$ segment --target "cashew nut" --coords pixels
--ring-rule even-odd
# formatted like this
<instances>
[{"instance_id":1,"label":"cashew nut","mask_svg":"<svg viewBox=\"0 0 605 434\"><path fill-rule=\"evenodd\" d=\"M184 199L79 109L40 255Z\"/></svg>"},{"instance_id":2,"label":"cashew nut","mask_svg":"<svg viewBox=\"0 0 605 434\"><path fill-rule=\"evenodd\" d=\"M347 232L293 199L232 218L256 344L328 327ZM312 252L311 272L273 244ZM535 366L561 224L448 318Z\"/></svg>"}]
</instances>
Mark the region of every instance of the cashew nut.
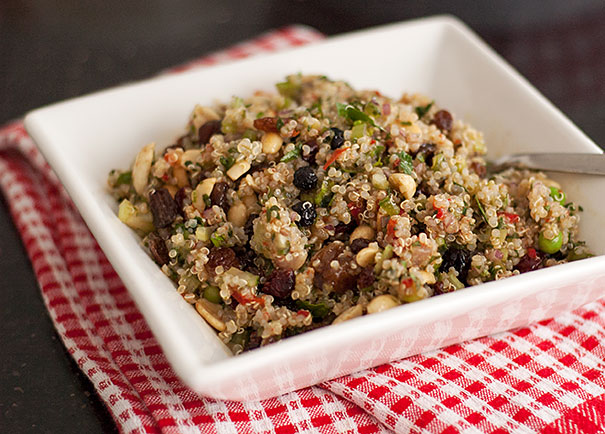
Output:
<instances>
[{"instance_id":1,"label":"cashew nut","mask_svg":"<svg viewBox=\"0 0 605 434\"><path fill-rule=\"evenodd\" d=\"M195 304L196 309L201 316L214 328L219 331L224 331L226 327L225 323L220 319L220 313L221 309L220 305L211 302L205 299L199 299Z\"/></svg>"},{"instance_id":2,"label":"cashew nut","mask_svg":"<svg viewBox=\"0 0 605 434\"><path fill-rule=\"evenodd\" d=\"M150 172L154 154L155 143L150 143L142 148L138 154L135 160L132 171L132 182L136 192L141 195L144 193L148 183L148 177Z\"/></svg>"},{"instance_id":3,"label":"cashew nut","mask_svg":"<svg viewBox=\"0 0 605 434\"><path fill-rule=\"evenodd\" d=\"M361 316L363 313L363 309L361 305L356 305L354 306L349 308L343 312L336 318L334 320L331 324L336 324Z\"/></svg>"}]
</instances>

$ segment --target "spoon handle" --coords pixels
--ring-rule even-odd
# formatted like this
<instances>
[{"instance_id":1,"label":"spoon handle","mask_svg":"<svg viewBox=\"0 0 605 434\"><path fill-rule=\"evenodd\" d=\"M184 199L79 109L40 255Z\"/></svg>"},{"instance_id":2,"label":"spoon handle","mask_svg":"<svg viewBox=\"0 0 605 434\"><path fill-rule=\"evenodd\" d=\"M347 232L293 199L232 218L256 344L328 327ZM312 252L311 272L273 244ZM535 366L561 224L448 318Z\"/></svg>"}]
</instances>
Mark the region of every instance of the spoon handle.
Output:
<instances>
[{"instance_id":1,"label":"spoon handle","mask_svg":"<svg viewBox=\"0 0 605 434\"><path fill-rule=\"evenodd\" d=\"M573 153L535 153L533 154L516 154L503 157L492 162L491 172L495 172L501 170L507 167L517 167L559 172L588 174L597 175L605 175L605 154Z\"/></svg>"}]
</instances>

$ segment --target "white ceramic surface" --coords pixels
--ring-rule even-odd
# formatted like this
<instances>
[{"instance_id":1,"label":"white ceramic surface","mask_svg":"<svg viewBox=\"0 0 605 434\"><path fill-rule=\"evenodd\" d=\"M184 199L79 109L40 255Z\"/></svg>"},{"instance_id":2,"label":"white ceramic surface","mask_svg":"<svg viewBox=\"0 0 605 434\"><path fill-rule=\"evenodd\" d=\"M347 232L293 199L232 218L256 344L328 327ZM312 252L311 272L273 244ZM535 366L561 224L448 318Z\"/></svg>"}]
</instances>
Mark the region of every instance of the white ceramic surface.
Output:
<instances>
[{"instance_id":1,"label":"white ceramic surface","mask_svg":"<svg viewBox=\"0 0 605 434\"><path fill-rule=\"evenodd\" d=\"M247 95L258 89L269 90L289 72L318 73L349 81L354 87L379 89L384 95L399 96L403 91L422 92L435 98L439 104L484 132L491 156L520 151L601 152L599 148L458 20L448 17L435 17L349 34L293 50L123 86L35 110L26 116L26 127L66 187L91 230L132 295L178 375L196 391L215 398L244 399L265 398L402 357L530 323L576 307L601 296L605 290L605 207L604 203L605 177L554 175L563 184L569 198L584 205L580 234L600 256L447 294L297 336L233 358L211 329L177 293L174 286L139 246L137 237L116 218L117 205L104 189L110 168L127 168L142 145L154 140L160 148L169 144L181 133L194 104L228 99L233 95Z\"/></svg>"}]
</instances>

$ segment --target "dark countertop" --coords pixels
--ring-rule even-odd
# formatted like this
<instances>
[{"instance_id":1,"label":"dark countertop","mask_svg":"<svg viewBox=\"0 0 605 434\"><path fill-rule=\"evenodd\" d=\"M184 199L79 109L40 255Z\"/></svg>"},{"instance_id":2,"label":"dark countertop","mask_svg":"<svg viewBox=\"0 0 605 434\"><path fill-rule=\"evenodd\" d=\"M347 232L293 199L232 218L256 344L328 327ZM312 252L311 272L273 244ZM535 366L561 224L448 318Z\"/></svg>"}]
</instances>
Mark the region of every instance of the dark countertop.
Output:
<instances>
[{"instance_id":1,"label":"dark countertop","mask_svg":"<svg viewBox=\"0 0 605 434\"><path fill-rule=\"evenodd\" d=\"M566 114L598 144L605 144L605 29L605 14L601 0L528 2L518 0L489 2L460 0L416 2L318 1L295 1L235 2L181 0L175 1L95 1L3 0L0 7L0 124L19 117L35 107L125 82L145 78L161 70L254 36L267 30L292 23L304 23L330 35L390 22L439 13L451 13L463 19ZM43 304L31 266L3 198L0 202L0 325L0 428L5 432L112 432L116 430L110 416L89 382L64 349Z\"/></svg>"}]
</instances>

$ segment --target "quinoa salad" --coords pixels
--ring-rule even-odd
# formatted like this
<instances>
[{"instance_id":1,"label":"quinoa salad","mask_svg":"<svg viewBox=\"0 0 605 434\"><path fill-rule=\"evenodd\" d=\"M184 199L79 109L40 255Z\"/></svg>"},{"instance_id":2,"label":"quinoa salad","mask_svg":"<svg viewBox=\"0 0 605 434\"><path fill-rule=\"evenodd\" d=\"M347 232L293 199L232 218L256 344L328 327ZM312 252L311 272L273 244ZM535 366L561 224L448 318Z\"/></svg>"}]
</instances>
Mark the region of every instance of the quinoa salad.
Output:
<instances>
[{"instance_id":1,"label":"quinoa salad","mask_svg":"<svg viewBox=\"0 0 605 434\"><path fill-rule=\"evenodd\" d=\"M482 134L427 96L407 93L395 100L375 90L356 90L344 81L333 81L326 77L297 74L276 85L277 92L258 91L246 98L235 97L228 103L194 107L184 134L162 151L152 143L142 147L130 169L109 172L109 189L119 204L117 217L141 236L143 246L165 274L176 283L177 290L217 332L221 340L236 354L323 326L341 322L471 286L591 256L584 243L577 239L580 207L568 201L560 185L539 172L515 169L490 174L484 156L486 149Z\"/></svg>"}]
</instances>

